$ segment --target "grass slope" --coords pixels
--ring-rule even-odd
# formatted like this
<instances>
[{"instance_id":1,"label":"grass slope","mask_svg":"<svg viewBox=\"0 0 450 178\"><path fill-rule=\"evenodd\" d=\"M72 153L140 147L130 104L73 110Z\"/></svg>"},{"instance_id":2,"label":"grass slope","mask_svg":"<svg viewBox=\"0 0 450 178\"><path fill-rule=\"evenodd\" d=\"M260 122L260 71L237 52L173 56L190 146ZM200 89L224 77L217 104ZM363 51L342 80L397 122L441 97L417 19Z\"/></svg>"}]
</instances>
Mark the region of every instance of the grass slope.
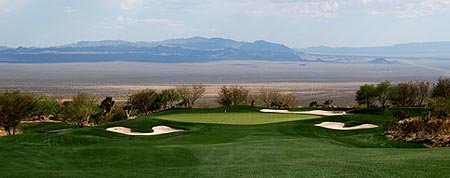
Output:
<instances>
[{"instance_id":1,"label":"grass slope","mask_svg":"<svg viewBox=\"0 0 450 178\"><path fill-rule=\"evenodd\" d=\"M77 129L55 134L41 133L36 127L29 131L24 126L25 134L4 137L0 137L0 156L2 177L167 177L450 177L450 148L428 149L419 144L389 141L384 138L382 128L352 131L337 131L314 127L313 124L332 120L355 124L368 122L383 125L391 119L390 114L375 113L373 114L357 114L349 116L327 117L315 119L256 125L242 125L187 123L156 119L152 116L126 121L112 123L105 126ZM185 132L154 136L128 136L104 131L106 127L125 126L137 131L148 131L155 125L168 125L173 127L189 129ZM158 113L155 117L178 113L213 112L214 108L204 110L177 110ZM252 113L257 114L256 110L248 108L234 108L231 112Z\"/></svg>"}]
</instances>

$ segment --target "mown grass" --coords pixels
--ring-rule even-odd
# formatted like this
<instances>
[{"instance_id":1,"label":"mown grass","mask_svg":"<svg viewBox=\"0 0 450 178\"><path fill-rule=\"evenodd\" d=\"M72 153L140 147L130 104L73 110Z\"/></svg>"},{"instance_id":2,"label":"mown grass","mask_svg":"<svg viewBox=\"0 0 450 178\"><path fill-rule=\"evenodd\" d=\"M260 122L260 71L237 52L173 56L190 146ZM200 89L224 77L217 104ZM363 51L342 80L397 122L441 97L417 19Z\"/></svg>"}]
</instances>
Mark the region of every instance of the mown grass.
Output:
<instances>
[{"instance_id":1,"label":"mown grass","mask_svg":"<svg viewBox=\"0 0 450 178\"><path fill-rule=\"evenodd\" d=\"M383 135L383 128L351 131L336 131L312 126L323 121L341 121L348 124L371 123L383 125L393 119L388 112L379 112L372 114L357 114L346 116L341 116L253 125L241 125L190 123L157 119L165 115L188 113L188 114L219 112L222 109L172 110L133 120L117 122L98 127L74 129L65 132L52 134L42 131L36 127L27 132L28 126L23 126L25 134L4 137L0 138L0 156L2 177L450 177L450 148L429 149L420 144L389 141ZM137 131L150 131L152 126L167 125L174 127L189 129L185 132L154 136L128 136L104 131L109 126L125 126ZM226 111L259 114L255 108L239 107Z\"/></svg>"}]
</instances>

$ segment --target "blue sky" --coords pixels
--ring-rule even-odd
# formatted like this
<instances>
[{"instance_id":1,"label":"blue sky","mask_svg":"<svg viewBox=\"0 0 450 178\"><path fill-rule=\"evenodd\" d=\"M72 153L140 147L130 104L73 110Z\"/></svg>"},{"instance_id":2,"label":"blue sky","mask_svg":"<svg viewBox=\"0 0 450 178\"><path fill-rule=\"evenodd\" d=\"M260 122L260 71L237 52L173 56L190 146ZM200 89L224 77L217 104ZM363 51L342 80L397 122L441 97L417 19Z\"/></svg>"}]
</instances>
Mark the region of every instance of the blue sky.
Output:
<instances>
[{"instance_id":1,"label":"blue sky","mask_svg":"<svg viewBox=\"0 0 450 178\"><path fill-rule=\"evenodd\" d=\"M285 44L291 47L304 47L324 45L337 47L344 46L376 46L412 42L443 41L450 41L450 0L239 0L81 0L0 0L0 46L49 46L65 44L83 40L96 40L117 39L133 41L150 41L197 36L230 38L241 41L252 41L261 39Z\"/></svg>"}]
</instances>

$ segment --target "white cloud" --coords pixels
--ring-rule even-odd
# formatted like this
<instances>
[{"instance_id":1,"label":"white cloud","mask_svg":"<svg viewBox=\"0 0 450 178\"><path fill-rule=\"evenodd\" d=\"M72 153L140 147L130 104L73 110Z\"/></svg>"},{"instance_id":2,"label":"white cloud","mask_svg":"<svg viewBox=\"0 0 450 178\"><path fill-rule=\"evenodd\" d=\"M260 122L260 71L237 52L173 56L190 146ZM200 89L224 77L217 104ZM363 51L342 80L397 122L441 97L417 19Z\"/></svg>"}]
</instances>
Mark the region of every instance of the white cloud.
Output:
<instances>
[{"instance_id":1,"label":"white cloud","mask_svg":"<svg viewBox=\"0 0 450 178\"><path fill-rule=\"evenodd\" d=\"M153 18L139 19L131 17L118 16L112 21L106 22L108 21L101 21L101 22L97 24L96 28L113 29L122 29L130 26L147 25L158 27L183 30L192 31L196 30L195 29L195 28L189 26L184 23L183 21L167 19L161 19Z\"/></svg>"},{"instance_id":2,"label":"white cloud","mask_svg":"<svg viewBox=\"0 0 450 178\"><path fill-rule=\"evenodd\" d=\"M121 9L126 10L132 10L136 9L141 8L143 7L144 1L142 0L121 0L120 3L120 5Z\"/></svg>"},{"instance_id":3,"label":"white cloud","mask_svg":"<svg viewBox=\"0 0 450 178\"><path fill-rule=\"evenodd\" d=\"M13 15L16 11L21 9L22 7L26 6L27 3L28 5L28 1L26 0L0 0L0 16L8 16Z\"/></svg>"},{"instance_id":4,"label":"white cloud","mask_svg":"<svg viewBox=\"0 0 450 178\"><path fill-rule=\"evenodd\" d=\"M72 7L68 6L67 6L65 7L64 7L63 11L68 14L70 14L76 12L77 10Z\"/></svg>"},{"instance_id":5,"label":"white cloud","mask_svg":"<svg viewBox=\"0 0 450 178\"><path fill-rule=\"evenodd\" d=\"M187 27L187 25L182 21L166 19L155 19L151 18L145 19L139 19L130 17L118 16L116 19L116 20L119 24L138 25L156 25L174 27Z\"/></svg>"},{"instance_id":6,"label":"white cloud","mask_svg":"<svg viewBox=\"0 0 450 178\"><path fill-rule=\"evenodd\" d=\"M415 17L428 16L448 12L450 12L450 0L411 0L407 1L395 0L389 1L379 0L363 0L363 2L366 1L367 4L376 2L377 3L382 3L390 7L382 8L378 8L370 10L369 13L371 15L381 16L392 15L400 17L414 18Z\"/></svg>"},{"instance_id":7,"label":"white cloud","mask_svg":"<svg viewBox=\"0 0 450 178\"><path fill-rule=\"evenodd\" d=\"M286 0L282 1L258 0L249 0L249 1L234 3L230 3L232 6L228 5L230 10L237 10L251 16L302 16L319 17L332 18L337 16L339 11L340 3L336 0L307 1L290 1Z\"/></svg>"}]
</instances>

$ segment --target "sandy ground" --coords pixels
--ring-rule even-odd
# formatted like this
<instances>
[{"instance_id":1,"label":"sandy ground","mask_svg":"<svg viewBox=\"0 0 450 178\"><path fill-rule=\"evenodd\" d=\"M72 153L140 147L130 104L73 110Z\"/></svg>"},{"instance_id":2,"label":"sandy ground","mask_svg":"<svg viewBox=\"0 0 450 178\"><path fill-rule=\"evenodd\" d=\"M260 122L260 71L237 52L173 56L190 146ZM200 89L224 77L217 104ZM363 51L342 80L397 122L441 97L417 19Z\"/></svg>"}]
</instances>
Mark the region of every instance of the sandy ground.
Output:
<instances>
[{"instance_id":1,"label":"sandy ground","mask_svg":"<svg viewBox=\"0 0 450 178\"><path fill-rule=\"evenodd\" d=\"M48 131L48 133L59 133L67 131L72 130L72 128L69 128L65 129L60 129Z\"/></svg>"},{"instance_id":2,"label":"sandy ground","mask_svg":"<svg viewBox=\"0 0 450 178\"><path fill-rule=\"evenodd\" d=\"M350 127L344 127L345 124L341 122L323 122L319 124L315 124L315 126L321 127L329 129L338 130L352 130L365 129L376 128L379 126L372 124L364 124L356 126Z\"/></svg>"},{"instance_id":3,"label":"sandy ground","mask_svg":"<svg viewBox=\"0 0 450 178\"><path fill-rule=\"evenodd\" d=\"M39 123L43 122L54 123L64 123L62 121L50 120L35 120L33 121L22 121L19 123Z\"/></svg>"},{"instance_id":4,"label":"sandy ground","mask_svg":"<svg viewBox=\"0 0 450 178\"><path fill-rule=\"evenodd\" d=\"M312 115L329 116L334 116L345 115L348 114L344 111L327 111L321 110L303 111L297 111L281 110L267 109L263 109L259 111L265 113L281 113L298 114L305 114Z\"/></svg>"},{"instance_id":5,"label":"sandy ground","mask_svg":"<svg viewBox=\"0 0 450 178\"><path fill-rule=\"evenodd\" d=\"M114 127L108 128L105 130L112 132L114 132L127 135L140 136L148 136L165 134L169 133L185 131L186 130L176 129L166 126L156 126L152 128L153 132L149 133L133 132L132 132L130 128L122 127Z\"/></svg>"}]
</instances>

